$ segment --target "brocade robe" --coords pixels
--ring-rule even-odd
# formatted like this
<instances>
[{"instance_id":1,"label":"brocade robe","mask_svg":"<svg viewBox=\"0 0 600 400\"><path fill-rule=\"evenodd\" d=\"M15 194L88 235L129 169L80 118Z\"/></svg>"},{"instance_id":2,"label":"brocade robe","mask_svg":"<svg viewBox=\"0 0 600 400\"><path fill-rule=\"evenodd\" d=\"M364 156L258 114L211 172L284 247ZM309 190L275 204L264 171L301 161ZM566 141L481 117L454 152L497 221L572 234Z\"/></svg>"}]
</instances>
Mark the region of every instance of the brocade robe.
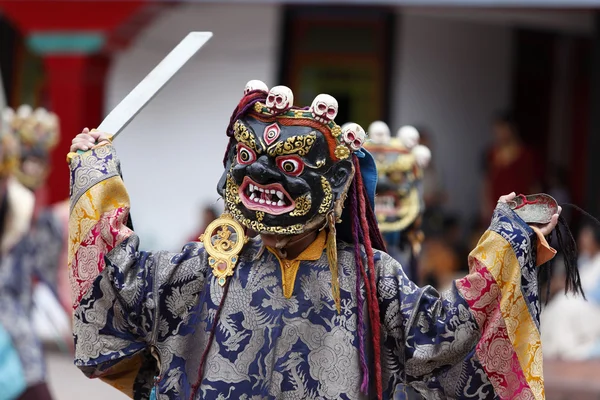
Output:
<instances>
[{"instance_id":1,"label":"brocade robe","mask_svg":"<svg viewBox=\"0 0 600 400\"><path fill-rule=\"evenodd\" d=\"M215 318L217 324L196 399L373 399L359 392L361 377L357 331L356 265L352 245L338 242L341 313L336 310L331 291L331 276L325 252L317 261L301 261L291 298L283 296L281 267L275 255L265 249L259 238L252 239L243 249L223 301L224 290L213 276L202 243L188 243L179 253L139 251L139 238L126 226L130 205L113 146L107 143L71 160L71 198L69 261L74 302L75 363L90 377L100 377L135 399L148 399L152 390L158 399L189 399ZM503 203L497 209L490 227L470 257L471 273L442 294L430 287L419 288L406 277L399 263L383 252L375 251L376 284L380 310L384 398L392 398L397 383L406 382L429 398L485 399L543 399L542 358L538 329L540 308L536 278L536 233ZM368 321L366 307L361 314Z\"/></svg>"},{"instance_id":2,"label":"brocade robe","mask_svg":"<svg viewBox=\"0 0 600 400\"><path fill-rule=\"evenodd\" d=\"M45 381L45 367L41 343L37 337L32 320L33 288L35 278L43 280L47 277L46 271L39 269L34 259L36 253L31 240L30 230L34 207L34 195L12 176L8 181L4 197L5 207L4 226L0 246L0 327L7 334L2 344L6 346L12 346L18 355L18 363L8 363L10 351L6 348L0 348L0 372L16 378L7 380L0 379L0 400L6 399L5 393L20 392L26 388ZM18 385L18 389L13 388Z\"/></svg>"}]
</instances>

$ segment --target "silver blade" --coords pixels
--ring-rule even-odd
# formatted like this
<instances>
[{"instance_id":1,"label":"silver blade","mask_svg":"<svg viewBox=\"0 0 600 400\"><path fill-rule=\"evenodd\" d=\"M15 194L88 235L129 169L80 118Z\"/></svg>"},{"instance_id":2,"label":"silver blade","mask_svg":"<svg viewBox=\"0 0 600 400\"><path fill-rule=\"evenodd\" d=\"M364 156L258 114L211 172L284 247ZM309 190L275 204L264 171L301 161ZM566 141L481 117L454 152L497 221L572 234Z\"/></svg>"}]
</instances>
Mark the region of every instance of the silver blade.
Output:
<instances>
[{"instance_id":1,"label":"silver blade","mask_svg":"<svg viewBox=\"0 0 600 400\"><path fill-rule=\"evenodd\" d=\"M190 32L125 98L108 114L108 115L96 129L99 131L111 134L116 137L145 106L164 86L192 57L213 35L212 32Z\"/></svg>"}]
</instances>

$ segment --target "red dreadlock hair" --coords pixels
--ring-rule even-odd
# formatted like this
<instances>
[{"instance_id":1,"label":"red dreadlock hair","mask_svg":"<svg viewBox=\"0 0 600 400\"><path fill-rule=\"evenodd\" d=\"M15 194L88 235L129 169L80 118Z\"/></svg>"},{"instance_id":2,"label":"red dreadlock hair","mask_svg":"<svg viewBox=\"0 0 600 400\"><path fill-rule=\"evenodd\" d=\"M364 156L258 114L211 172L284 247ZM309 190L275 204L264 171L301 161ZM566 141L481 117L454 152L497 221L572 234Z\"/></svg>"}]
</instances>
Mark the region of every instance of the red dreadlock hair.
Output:
<instances>
[{"instance_id":1,"label":"red dreadlock hair","mask_svg":"<svg viewBox=\"0 0 600 400\"><path fill-rule=\"evenodd\" d=\"M354 155L355 176L350 188L349 199L350 215L352 215L352 233L355 250L355 259L358 270L364 282L371 329L376 396L381 400L383 395L381 362L380 315L377 295L376 276L373 247L385 251L385 246L375 218L373 210L368 199L368 195L364 186L357 157ZM360 250L360 244L364 245L367 261L368 270L364 265ZM361 387L363 391L368 387L368 383L363 380ZM364 324L361 313L359 308L359 323ZM361 214L367 217L361 219Z\"/></svg>"}]
</instances>

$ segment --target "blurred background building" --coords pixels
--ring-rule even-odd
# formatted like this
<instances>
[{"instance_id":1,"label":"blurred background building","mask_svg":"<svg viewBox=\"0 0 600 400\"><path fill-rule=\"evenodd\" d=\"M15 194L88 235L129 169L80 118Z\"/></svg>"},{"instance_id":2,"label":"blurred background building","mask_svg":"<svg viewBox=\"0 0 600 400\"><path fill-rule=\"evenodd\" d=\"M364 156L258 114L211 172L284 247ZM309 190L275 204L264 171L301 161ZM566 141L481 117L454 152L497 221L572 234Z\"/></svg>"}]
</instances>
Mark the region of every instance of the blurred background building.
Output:
<instances>
[{"instance_id":1,"label":"blurred background building","mask_svg":"<svg viewBox=\"0 0 600 400\"><path fill-rule=\"evenodd\" d=\"M566 184L574 202L598 210L596 188L585 183L600 146L591 133L591 109L600 68L593 68L594 54L599 51L596 11L589 9L542 8L543 2L512 1L510 8L496 7L474 8L490 1L460 1L455 8L450 1L431 2L437 7L404 6L402 1L340 3L296 2L294 6L272 1L221 1L216 3L124 1L0 1L1 68L9 105L27 103L49 107L61 116L62 144L56 148L50 190L52 202L67 197L68 177L64 156L73 135L85 126L92 127L135 86L186 33L193 30L214 31L214 38L136 119L119 139L118 146L132 199L138 231L153 245L176 249L195 229L198 203L216 201L215 183L221 173L220 163L225 143L224 128L247 80L262 79L269 85L284 84L292 88L299 104L309 104L317 93L332 93L340 102L340 120L353 120L365 125L378 118L386 121L395 129L403 124L426 125L438 172L447 190L447 208L466 219L476 215L482 180L481 160L492 139L491 118L498 110L511 109L519 121L521 135L537 152L542 166L566 168Z\"/></svg>"},{"instance_id":2,"label":"blurred background building","mask_svg":"<svg viewBox=\"0 0 600 400\"><path fill-rule=\"evenodd\" d=\"M525 145L532 149L540 171L536 187L579 204L598 216L600 209L600 190L593 173L600 170L600 2L591 0L452 0L294 1L292 5L282 1L106 1L0 0L0 68L8 105L28 104L50 108L61 117L62 139L53 156L54 163L48 189L50 203L68 197L68 176L65 156L73 136L86 126L93 128L190 30L213 31L215 36L129 126L116 142L122 161L124 176L132 199L133 217L144 248L178 249L198 228L199 205L217 203L216 183L222 171L221 162L226 142L225 127L248 79L261 79L271 86L282 84L292 87L298 104L307 106L318 93L330 93L340 101L339 122L354 121L366 126L374 120L383 119L395 130L406 123L423 127L434 158L436 195L432 195L430 207L442 209L447 222L437 225L462 228L462 238L478 220L487 171L485 157L493 142L492 121L500 110L511 110Z\"/></svg>"}]
</instances>

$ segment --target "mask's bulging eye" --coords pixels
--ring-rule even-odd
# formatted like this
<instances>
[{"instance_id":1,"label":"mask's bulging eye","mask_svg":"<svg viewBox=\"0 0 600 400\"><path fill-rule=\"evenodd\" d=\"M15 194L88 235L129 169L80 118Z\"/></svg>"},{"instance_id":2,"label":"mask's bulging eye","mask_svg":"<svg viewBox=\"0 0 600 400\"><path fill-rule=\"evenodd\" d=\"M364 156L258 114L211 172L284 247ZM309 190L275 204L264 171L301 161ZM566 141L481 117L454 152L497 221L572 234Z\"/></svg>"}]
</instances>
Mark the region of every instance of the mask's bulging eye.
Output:
<instances>
[{"instance_id":1,"label":"mask's bulging eye","mask_svg":"<svg viewBox=\"0 0 600 400\"><path fill-rule=\"evenodd\" d=\"M256 155L254 151L246 146L240 143L238 143L237 148L237 162L240 164L245 165L253 163L256 159Z\"/></svg>"},{"instance_id":2,"label":"mask's bulging eye","mask_svg":"<svg viewBox=\"0 0 600 400\"><path fill-rule=\"evenodd\" d=\"M286 156L282 157L278 157L276 161L279 169L287 175L296 176L300 175L303 171L304 165L303 161L299 158L295 156Z\"/></svg>"}]
</instances>

